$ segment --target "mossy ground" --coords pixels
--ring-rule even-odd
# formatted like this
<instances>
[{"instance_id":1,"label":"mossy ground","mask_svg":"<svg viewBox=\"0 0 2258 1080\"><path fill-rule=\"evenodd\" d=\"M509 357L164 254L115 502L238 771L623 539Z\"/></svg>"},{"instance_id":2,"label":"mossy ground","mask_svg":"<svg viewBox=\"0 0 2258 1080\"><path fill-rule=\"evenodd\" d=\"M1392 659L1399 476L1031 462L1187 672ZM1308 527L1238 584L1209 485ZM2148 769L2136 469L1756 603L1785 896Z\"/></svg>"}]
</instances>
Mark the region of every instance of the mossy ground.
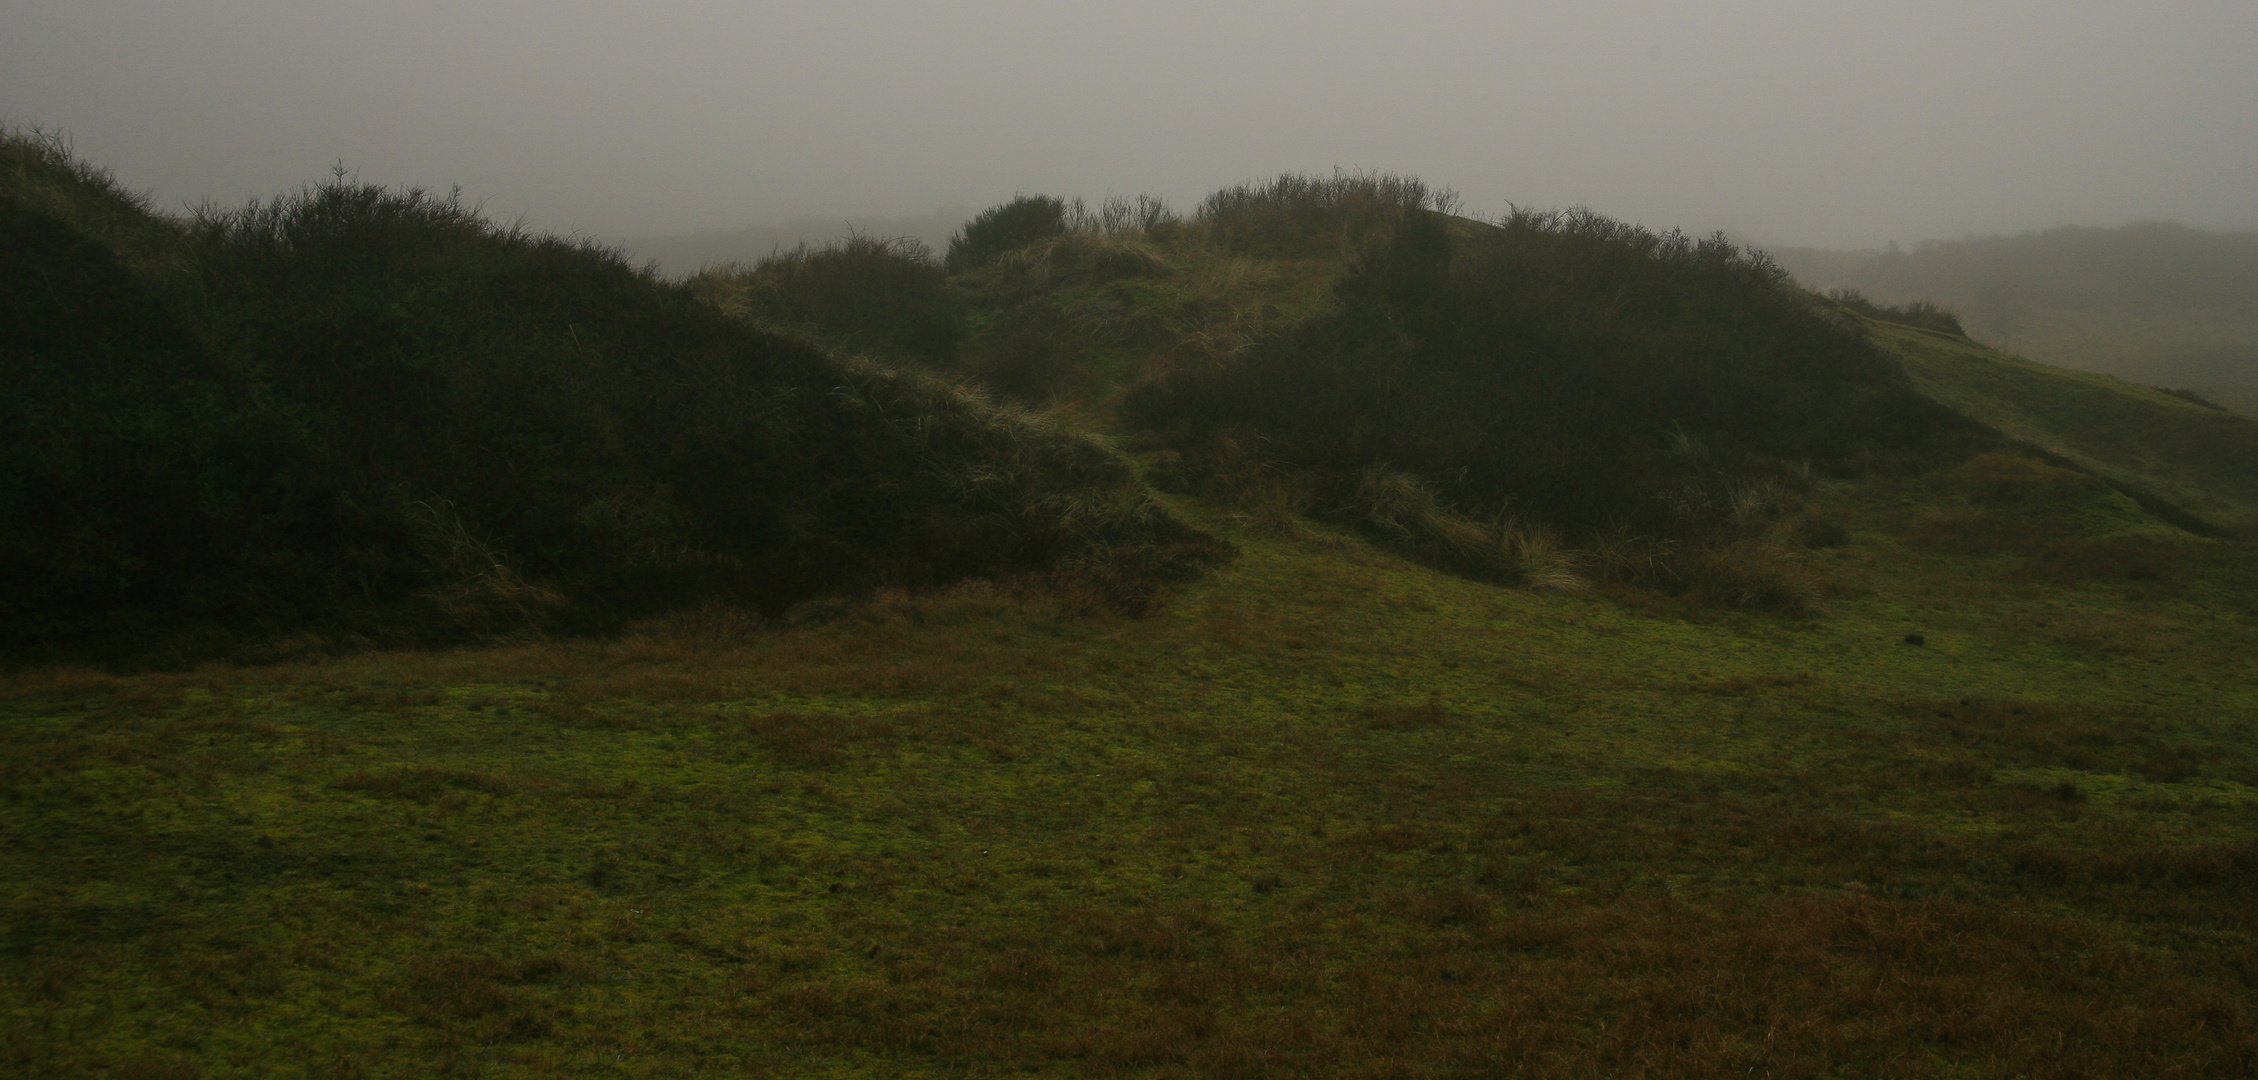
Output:
<instances>
[{"instance_id":1,"label":"mossy ground","mask_svg":"<svg viewBox=\"0 0 2258 1080\"><path fill-rule=\"evenodd\" d=\"M2230 1075L2258 1061L2258 928L2246 899L2258 875L2258 564L2246 546L2106 527L2114 494L1992 464L1954 475L1819 485L1812 502L1848 539L1807 556L1829 612L1803 620L1694 607L1641 592L1560 594L1496 588L1435 573L1349 539L1236 537L1243 556L1148 619L1067 619L991 586L874 599L817 625L758 628L713 612L615 640L121 677L69 670L20 673L0 688L4 1071L30 1076L1328 1075ZM2061 545L1967 525L1974 515L2088 523Z\"/></svg>"}]
</instances>

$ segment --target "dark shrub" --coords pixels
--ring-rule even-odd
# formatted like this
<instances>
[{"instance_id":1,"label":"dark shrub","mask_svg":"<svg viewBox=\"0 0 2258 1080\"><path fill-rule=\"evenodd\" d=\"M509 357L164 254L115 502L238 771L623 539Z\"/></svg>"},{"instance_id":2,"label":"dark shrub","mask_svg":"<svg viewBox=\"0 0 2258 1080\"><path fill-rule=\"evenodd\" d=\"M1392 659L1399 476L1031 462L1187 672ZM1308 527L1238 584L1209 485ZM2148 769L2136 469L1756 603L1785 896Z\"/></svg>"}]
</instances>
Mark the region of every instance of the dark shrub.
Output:
<instances>
[{"instance_id":1,"label":"dark shrub","mask_svg":"<svg viewBox=\"0 0 2258 1080\"><path fill-rule=\"evenodd\" d=\"M1007 252L1065 232L1067 227L1067 206L1063 198L1021 195L1008 202L989 208L972 218L951 241L945 262L946 273L957 274L991 265Z\"/></svg>"},{"instance_id":2,"label":"dark shrub","mask_svg":"<svg viewBox=\"0 0 2258 1080\"><path fill-rule=\"evenodd\" d=\"M1415 475L1452 520L1481 522L1507 515L1579 536L1627 535L1655 541L1726 543L1779 517L1762 480L1784 476L1781 461L1840 460L1911 445L1954 421L1912 391L1899 370L1851 328L1821 316L1769 260L1723 241L1646 230L1587 213L1515 213L1491 228L1463 229L1431 211L1404 207L1385 234L1372 237L1338 290L1341 311L1227 360L1187 363L1126 395L1121 411L1136 426L1169 431L1194 476L1212 447L1259 448L1260 461L1204 463L1212 473L1310 470L1325 477L1312 490L1350 490L1381 465ZM1322 496L1307 509L1323 516L1355 500ZM1370 513L1341 511L1362 527ZM1656 580L1685 580L1675 569Z\"/></svg>"},{"instance_id":3,"label":"dark shrub","mask_svg":"<svg viewBox=\"0 0 2258 1080\"><path fill-rule=\"evenodd\" d=\"M735 266L710 269L692 281L695 289L760 322L800 332L847 349L944 365L953 363L966 332L967 318L963 302L949 287L946 274L923 243L912 238L856 237L817 248L802 245L761 259L750 268Z\"/></svg>"}]
</instances>

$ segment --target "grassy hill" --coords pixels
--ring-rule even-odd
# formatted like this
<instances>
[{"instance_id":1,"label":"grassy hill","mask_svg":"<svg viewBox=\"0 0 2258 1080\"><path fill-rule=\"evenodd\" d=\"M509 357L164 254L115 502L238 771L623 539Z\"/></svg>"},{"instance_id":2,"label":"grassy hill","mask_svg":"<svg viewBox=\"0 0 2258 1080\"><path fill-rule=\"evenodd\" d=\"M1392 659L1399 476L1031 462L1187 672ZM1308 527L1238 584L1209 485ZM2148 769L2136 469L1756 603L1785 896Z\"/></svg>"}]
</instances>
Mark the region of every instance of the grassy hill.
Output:
<instances>
[{"instance_id":1,"label":"grassy hill","mask_svg":"<svg viewBox=\"0 0 2258 1080\"><path fill-rule=\"evenodd\" d=\"M21 662L0 679L0 1072L82 1077L370 1076L2227 1076L2258 1063L2258 741L2258 562L2247 543L2250 421L2108 379L2037 366L1918 325L1930 313L1820 301L1741 249L1579 215L1456 218L1448 195L1398 177L1289 178L1225 189L1187 216L1155 203L1020 200L972 219L944 257L877 240L787 251L669 287L585 253L556 256L681 319L694 357L763 349L804 360L766 423L830 416L811 489L870 484L879 505L936 500L899 533L802 510L850 562L778 612L698 584L592 630L125 673ZM1062 537L940 574L886 578L875 550L987 550L1011 536ZM242 332L175 317L146 338L165 357L255 356ZM540 308L485 307L387 323L366 305L349 325L454 326L473 316L544 334ZM1016 507L995 534L949 529L948 510ZM99 239L126 276L173 304L123 240ZM171 227L124 205L113 220L160 237ZM758 474L741 460L704 458L712 475ZM526 586L572 587L527 559ZM129 411L51 391L96 418ZM474 251L528 243L471 230ZM528 379L573 354L524 357ZM623 448L661 433L619 424Z\"/></svg>"},{"instance_id":2,"label":"grassy hill","mask_svg":"<svg viewBox=\"0 0 2258 1080\"><path fill-rule=\"evenodd\" d=\"M1901 359L1923 393L2023 444L2112 482L2175 524L2214 534L2258 535L2258 425L2217 407L2102 375L2043 365L1934 332L1873 321L1873 336Z\"/></svg>"},{"instance_id":3,"label":"grassy hill","mask_svg":"<svg viewBox=\"0 0 2258 1080\"><path fill-rule=\"evenodd\" d=\"M1912 251L1850 252L1781 248L1772 253L1806 285L1817 290L1850 288L1891 304L1930 299L1955 309L1971 333L1986 343L2052 364L2114 375L2143 384L2192 389L2248 415L2258 415L2258 234L2209 232L2166 223L2144 223L2117 228L2063 228L2015 236L1926 243Z\"/></svg>"},{"instance_id":4,"label":"grassy hill","mask_svg":"<svg viewBox=\"0 0 2258 1080\"><path fill-rule=\"evenodd\" d=\"M799 603L841 593L1012 575L1129 608L1228 552L1161 511L1127 463L1100 442L935 374L892 368L751 327L600 248L497 226L454 200L333 180L239 210L179 221L159 217L53 140L13 135L0 144L0 282L11 332L0 344L0 656L180 662L274 648L443 643L605 629L659 610L724 602L774 618Z\"/></svg>"}]
</instances>

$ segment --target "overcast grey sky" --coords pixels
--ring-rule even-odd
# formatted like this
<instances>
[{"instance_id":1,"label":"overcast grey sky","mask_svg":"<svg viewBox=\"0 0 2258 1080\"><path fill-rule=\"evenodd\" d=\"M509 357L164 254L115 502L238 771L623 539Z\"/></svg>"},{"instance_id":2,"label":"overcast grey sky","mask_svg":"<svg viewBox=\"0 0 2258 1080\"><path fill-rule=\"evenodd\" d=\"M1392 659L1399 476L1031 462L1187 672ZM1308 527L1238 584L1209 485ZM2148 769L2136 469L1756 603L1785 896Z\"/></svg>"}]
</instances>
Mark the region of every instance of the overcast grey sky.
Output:
<instances>
[{"instance_id":1,"label":"overcast grey sky","mask_svg":"<svg viewBox=\"0 0 2258 1080\"><path fill-rule=\"evenodd\" d=\"M1651 225L1726 230L1769 243L1839 246L2160 217L2215 228L2258 228L2258 1L2228 0L1994 2L1246 3L786 2L527 0L0 0L0 119L65 129L86 157L171 206L208 197L231 203L315 179L340 160L369 180L450 187L545 228L625 236L821 216L890 215L993 203L1022 190L1091 197L1155 191L1186 206L1217 186L1287 170L1376 169L1413 173L1461 192L1470 212L1579 204Z\"/></svg>"}]
</instances>

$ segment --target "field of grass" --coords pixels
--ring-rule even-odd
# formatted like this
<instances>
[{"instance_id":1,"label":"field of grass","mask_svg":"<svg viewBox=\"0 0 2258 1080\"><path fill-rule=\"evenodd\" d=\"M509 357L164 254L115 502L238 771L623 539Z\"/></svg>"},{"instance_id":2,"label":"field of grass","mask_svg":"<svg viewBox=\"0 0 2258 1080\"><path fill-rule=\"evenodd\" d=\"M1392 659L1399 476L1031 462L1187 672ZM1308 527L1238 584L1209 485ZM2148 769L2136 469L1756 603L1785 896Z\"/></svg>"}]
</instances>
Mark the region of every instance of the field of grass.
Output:
<instances>
[{"instance_id":1,"label":"field of grass","mask_svg":"<svg viewBox=\"0 0 2258 1080\"><path fill-rule=\"evenodd\" d=\"M2112 491L2035 463L1997 459L1944 476L1820 487L1812 499L1850 538L1808 557L1829 613L1804 620L1691 607L1640 592L1556 594L1468 583L1325 532L1292 541L1239 534L1243 557L1148 619L1072 619L990 586L872 599L790 626L708 611L618 639L134 676L28 671L2 683L0 1072L56 1076L2226 1076L2258 1067L2258 922L2246 900L2258 876L2258 564L2247 548L2158 530ZM2089 534L2053 545L1969 525L1985 516Z\"/></svg>"}]
</instances>

